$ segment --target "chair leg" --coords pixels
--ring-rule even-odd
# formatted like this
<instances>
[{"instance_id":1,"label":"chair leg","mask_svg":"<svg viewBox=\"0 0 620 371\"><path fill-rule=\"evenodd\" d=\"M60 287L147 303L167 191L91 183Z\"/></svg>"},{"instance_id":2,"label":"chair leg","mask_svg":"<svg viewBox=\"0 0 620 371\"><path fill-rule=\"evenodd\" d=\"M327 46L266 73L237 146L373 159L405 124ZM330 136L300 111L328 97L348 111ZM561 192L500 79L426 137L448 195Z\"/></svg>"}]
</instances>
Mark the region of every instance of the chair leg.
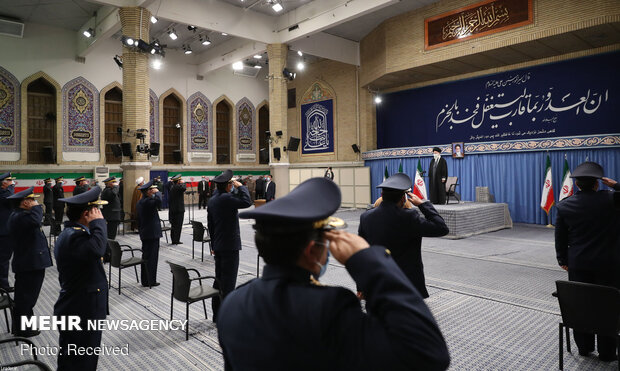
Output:
<instances>
[{"instance_id":1,"label":"chair leg","mask_svg":"<svg viewBox=\"0 0 620 371\"><path fill-rule=\"evenodd\" d=\"M257 263L256 265L257 273L256 275L258 279L259 276L259 260L260 256L257 252Z\"/></svg>"},{"instance_id":2,"label":"chair leg","mask_svg":"<svg viewBox=\"0 0 620 371\"><path fill-rule=\"evenodd\" d=\"M174 298L174 294L172 291L171 298L171 313L170 320L174 319L173 318L173 306Z\"/></svg>"},{"instance_id":3,"label":"chair leg","mask_svg":"<svg viewBox=\"0 0 620 371\"><path fill-rule=\"evenodd\" d=\"M166 243L169 244L168 235L167 231L165 231L164 234L166 239Z\"/></svg>"},{"instance_id":4,"label":"chair leg","mask_svg":"<svg viewBox=\"0 0 620 371\"><path fill-rule=\"evenodd\" d=\"M559 323L559 369L562 370L563 370L563 324L561 323Z\"/></svg>"},{"instance_id":5,"label":"chair leg","mask_svg":"<svg viewBox=\"0 0 620 371\"><path fill-rule=\"evenodd\" d=\"M109 262L109 278L108 280L109 284L109 288L111 288L111 271L112 265L111 267L111 262Z\"/></svg>"},{"instance_id":6,"label":"chair leg","mask_svg":"<svg viewBox=\"0 0 620 371\"><path fill-rule=\"evenodd\" d=\"M7 310L5 307L3 310L4 312L5 320L9 334L10 332L11 334L11 330L8 319Z\"/></svg>"},{"instance_id":7,"label":"chair leg","mask_svg":"<svg viewBox=\"0 0 620 371\"><path fill-rule=\"evenodd\" d=\"M567 350L570 354L571 352L570 329L567 325L565 328L566 336L566 344Z\"/></svg>"},{"instance_id":8,"label":"chair leg","mask_svg":"<svg viewBox=\"0 0 620 371\"><path fill-rule=\"evenodd\" d=\"M137 267L138 266L134 265L134 269L136 278L138 283L140 283L140 282L137 271Z\"/></svg>"},{"instance_id":9,"label":"chair leg","mask_svg":"<svg viewBox=\"0 0 620 371\"><path fill-rule=\"evenodd\" d=\"M202 302L205 315L205 319L208 319L207 311L206 308L205 299L203 299Z\"/></svg>"},{"instance_id":10,"label":"chair leg","mask_svg":"<svg viewBox=\"0 0 620 371\"><path fill-rule=\"evenodd\" d=\"M192 259L194 259L194 246L195 242L196 241L192 240Z\"/></svg>"},{"instance_id":11,"label":"chair leg","mask_svg":"<svg viewBox=\"0 0 620 371\"><path fill-rule=\"evenodd\" d=\"M186 303L186 341L188 340L189 328L189 303Z\"/></svg>"},{"instance_id":12,"label":"chair leg","mask_svg":"<svg viewBox=\"0 0 620 371\"><path fill-rule=\"evenodd\" d=\"M118 279L119 283L118 286L118 290L120 296L121 293L121 269L119 265Z\"/></svg>"},{"instance_id":13,"label":"chair leg","mask_svg":"<svg viewBox=\"0 0 620 371\"><path fill-rule=\"evenodd\" d=\"M202 242L201 247L201 262L204 262L204 242Z\"/></svg>"}]
</instances>

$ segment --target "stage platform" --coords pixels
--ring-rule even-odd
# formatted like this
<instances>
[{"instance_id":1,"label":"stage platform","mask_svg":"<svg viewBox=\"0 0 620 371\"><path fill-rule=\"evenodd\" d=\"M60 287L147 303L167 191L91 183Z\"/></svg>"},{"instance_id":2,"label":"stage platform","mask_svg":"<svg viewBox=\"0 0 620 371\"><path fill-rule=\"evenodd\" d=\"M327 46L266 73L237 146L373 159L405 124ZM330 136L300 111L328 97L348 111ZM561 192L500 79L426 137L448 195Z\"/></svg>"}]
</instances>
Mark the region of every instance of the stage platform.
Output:
<instances>
[{"instance_id":1,"label":"stage platform","mask_svg":"<svg viewBox=\"0 0 620 371\"><path fill-rule=\"evenodd\" d=\"M507 204L503 203L488 203L466 202L462 202L445 205L434 205L447 224L450 231L448 235L443 238L451 239L459 239L512 227L512 221Z\"/></svg>"}]
</instances>

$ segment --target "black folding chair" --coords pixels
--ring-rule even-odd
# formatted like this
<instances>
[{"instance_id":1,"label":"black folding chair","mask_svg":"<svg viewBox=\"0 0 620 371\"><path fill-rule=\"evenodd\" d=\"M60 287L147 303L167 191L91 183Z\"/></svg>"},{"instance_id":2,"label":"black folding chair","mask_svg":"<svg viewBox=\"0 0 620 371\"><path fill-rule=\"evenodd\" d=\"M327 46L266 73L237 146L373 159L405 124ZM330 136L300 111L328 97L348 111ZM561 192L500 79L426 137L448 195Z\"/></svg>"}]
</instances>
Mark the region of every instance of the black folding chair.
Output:
<instances>
[{"instance_id":1,"label":"black folding chair","mask_svg":"<svg viewBox=\"0 0 620 371\"><path fill-rule=\"evenodd\" d=\"M446 184L445 182L446 194L446 204L449 204L450 196L454 197L457 201L457 203L460 203L460 199L459 195L456 191L456 186L460 185L459 184L458 181L458 177L447 177Z\"/></svg>"},{"instance_id":2,"label":"black folding chair","mask_svg":"<svg viewBox=\"0 0 620 371\"><path fill-rule=\"evenodd\" d=\"M136 278L138 283L140 282L137 271L137 266L147 261L134 255L134 251L142 251L142 249L132 248L128 245L122 245L114 240L108 240L108 245L110 250L109 281L109 286L111 289L111 275L112 267L118 268L118 288L119 296L121 293L121 270L127 268L134 267ZM131 252L131 257L123 260L121 255L125 252ZM144 267L147 271L148 276L148 269L146 263ZM121 247L127 247L126 249L122 249Z\"/></svg>"},{"instance_id":3,"label":"black folding chair","mask_svg":"<svg viewBox=\"0 0 620 371\"><path fill-rule=\"evenodd\" d=\"M125 211L123 220L119 221L122 226L122 234L125 235L126 231L126 224L130 224L130 230L131 228L131 224L137 223L139 221L138 220L131 217L131 213L130 212L126 212Z\"/></svg>"},{"instance_id":4,"label":"black folding chair","mask_svg":"<svg viewBox=\"0 0 620 371\"><path fill-rule=\"evenodd\" d=\"M166 243L169 243L168 236L168 232L171 231L171 227L170 226L166 226L166 223L164 223L168 220L161 219L161 230L164 235L166 239Z\"/></svg>"},{"instance_id":5,"label":"black folding chair","mask_svg":"<svg viewBox=\"0 0 620 371\"><path fill-rule=\"evenodd\" d=\"M27 365L31 365L36 366L36 369L46 371L51 371L51 368L44 363L38 360L36 352L32 352L33 360L25 360L9 363L0 363L0 370L10 370L17 369L17 367ZM28 344L33 348L37 348L33 341L26 338L20 337L11 337L0 340L0 344L7 343L15 342L17 347L20 342ZM28 368L28 370L33 370L33 368Z\"/></svg>"},{"instance_id":6,"label":"black folding chair","mask_svg":"<svg viewBox=\"0 0 620 371\"><path fill-rule=\"evenodd\" d=\"M183 267L183 266L166 261L170 266L173 277L171 300L171 321L173 317L173 307L174 299L186 303L186 340L188 340L189 334L189 304L199 301L202 301L206 320L208 319L205 301L206 299L218 296L222 299L220 291L210 286L202 285L202 279L212 279L219 283L215 276L200 276L199 270ZM189 277L189 271L195 272L198 277L194 278ZM191 282L199 280L199 286L191 287Z\"/></svg>"},{"instance_id":7,"label":"black folding chair","mask_svg":"<svg viewBox=\"0 0 620 371\"><path fill-rule=\"evenodd\" d=\"M195 242L201 242L201 261L204 261L204 244L208 242L211 255L214 255L211 246L211 239L209 235L208 229L204 227L202 223L198 221L191 221L193 233L192 244L192 259L194 259L194 246Z\"/></svg>"},{"instance_id":8,"label":"black folding chair","mask_svg":"<svg viewBox=\"0 0 620 371\"><path fill-rule=\"evenodd\" d=\"M2 309L4 313L7 329L10 334L11 330L10 324L7 313L7 309L10 313L12 319L13 317L13 309L14 305L12 299L7 291L1 288L0 289L0 309Z\"/></svg>"},{"instance_id":9,"label":"black folding chair","mask_svg":"<svg viewBox=\"0 0 620 371\"><path fill-rule=\"evenodd\" d=\"M559 324L559 369L563 371L563 340L564 328L566 328L566 338L567 350L570 354L570 329L593 334L615 337L619 349L620 347L620 290L612 287L569 281L556 281L557 295L563 320ZM618 368L620 371L620 351L618 357Z\"/></svg>"}]
</instances>

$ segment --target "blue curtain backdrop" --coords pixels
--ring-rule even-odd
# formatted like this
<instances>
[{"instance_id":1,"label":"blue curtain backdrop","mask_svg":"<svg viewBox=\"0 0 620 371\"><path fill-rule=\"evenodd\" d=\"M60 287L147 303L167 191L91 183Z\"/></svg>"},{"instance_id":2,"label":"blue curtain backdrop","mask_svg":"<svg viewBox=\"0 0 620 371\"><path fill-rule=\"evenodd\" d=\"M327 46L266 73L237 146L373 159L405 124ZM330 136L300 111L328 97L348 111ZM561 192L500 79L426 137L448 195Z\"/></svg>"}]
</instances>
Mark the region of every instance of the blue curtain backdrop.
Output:
<instances>
[{"instance_id":1,"label":"blue curtain backdrop","mask_svg":"<svg viewBox=\"0 0 620 371\"><path fill-rule=\"evenodd\" d=\"M540 207L545 166L547 153L551 157L553 184L555 200L557 205L562 178L565 154L572 172L577 165L587 160L597 162L603 166L607 177L620 181L620 148L592 149L557 151L548 151L467 155L462 159L454 159L446 155L449 176L456 176L460 179L457 191L465 201L475 201L475 186L488 186L490 193L494 195L496 203L508 203L511 216L514 222L547 224L546 213ZM397 173L401 163L404 172L410 176L413 181L419 158L423 169L427 172L432 156L425 157L367 160L365 165L370 167L371 177L371 194L373 203L380 195L380 191L375 187L382 182L386 165L390 175ZM555 221L555 207L550 211L551 223ZM428 178L425 179L428 191ZM603 190L607 188L601 184Z\"/></svg>"}]
</instances>

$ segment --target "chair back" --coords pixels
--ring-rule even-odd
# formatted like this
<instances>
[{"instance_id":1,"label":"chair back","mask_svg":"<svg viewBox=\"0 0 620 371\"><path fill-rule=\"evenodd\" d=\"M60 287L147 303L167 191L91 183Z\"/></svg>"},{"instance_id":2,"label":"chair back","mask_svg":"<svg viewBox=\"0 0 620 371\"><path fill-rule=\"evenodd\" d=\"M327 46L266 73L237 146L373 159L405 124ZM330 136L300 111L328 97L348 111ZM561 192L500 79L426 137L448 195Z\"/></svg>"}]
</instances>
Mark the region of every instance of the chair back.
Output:
<instances>
[{"instance_id":1,"label":"chair back","mask_svg":"<svg viewBox=\"0 0 620 371\"><path fill-rule=\"evenodd\" d=\"M180 265L172 263L168 261L167 262L170 266L173 277L173 297L178 300L183 302L187 302L190 288L190 283L189 274L186 268Z\"/></svg>"},{"instance_id":2,"label":"chair back","mask_svg":"<svg viewBox=\"0 0 620 371\"><path fill-rule=\"evenodd\" d=\"M117 241L113 240L108 240L108 245L110 249L110 263L112 267L119 267L121 261L122 253L120 245Z\"/></svg>"},{"instance_id":3,"label":"chair back","mask_svg":"<svg viewBox=\"0 0 620 371\"><path fill-rule=\"evenodd\" d=\"M454 192L457 184L458 182L458 177L450 176L446 178L445 189L447 193Z\"/></svg>"},{"instance_id":4,"label":"chair back","mask_svg":"<svg viewBox=\"0 0 620 371\"><path fill-rule=\"evenodd\" d=\"M562 318L564 325L579 331L612 336L616 336L620 330L620 290L612 287L569 281L556 281L557 292Z\"/></svg>"},{"instance_id":5,"label":"chair back","mask_svg":"<svg viewBox=\"0 0 620 371\"><path fill-rule=\"evenodd\" d=\"M195 221L191 221L193 233L193 241L197 241L199 242L203 241L204 233L206 229L202 223L203 222Z\"/></svg>"},{"instance_id":6,"label":"chair back","mask_svg":"<svg viewBox=\"0 0 620 371\"><path fill-rule=\"evenodd\" d=\"M13 307L12 300L9 294L5 290L1 289L0 290L0 310L4 309L11 308Z\"/></svg>"}]
</instances>

